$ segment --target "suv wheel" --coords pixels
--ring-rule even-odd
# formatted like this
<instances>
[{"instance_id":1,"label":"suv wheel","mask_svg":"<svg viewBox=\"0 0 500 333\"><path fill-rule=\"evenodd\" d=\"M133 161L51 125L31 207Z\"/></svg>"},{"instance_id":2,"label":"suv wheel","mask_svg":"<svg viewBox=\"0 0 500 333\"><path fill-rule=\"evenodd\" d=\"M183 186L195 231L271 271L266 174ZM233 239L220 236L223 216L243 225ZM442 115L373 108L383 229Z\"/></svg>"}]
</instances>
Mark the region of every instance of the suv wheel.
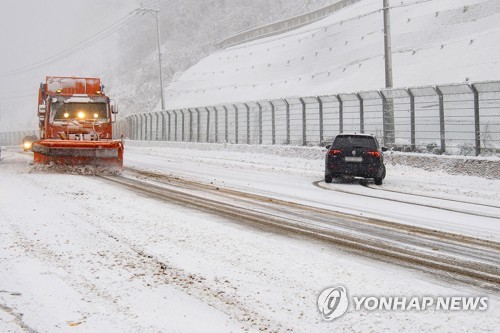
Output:
<instances>
[{"instance_id":1,"label":"suv wheel","mask_svg":"<svg viewBox=\"0 0 500 333\"><path fill-rule=\"evenodd\" d=\"M325 183L331 183L333 179L333 177L329 175L325 175Z\"/></svg>"},{"instance_id":2,"label":"suv wheel","mask_svg":"<svg viewBox=\"0 0 500 333\"><path fill-rule=\"evenodd\" d=\"M382 185L383 181L383 178L375 178L374 180L376 185Z\"/></svg>"}]
</instances>

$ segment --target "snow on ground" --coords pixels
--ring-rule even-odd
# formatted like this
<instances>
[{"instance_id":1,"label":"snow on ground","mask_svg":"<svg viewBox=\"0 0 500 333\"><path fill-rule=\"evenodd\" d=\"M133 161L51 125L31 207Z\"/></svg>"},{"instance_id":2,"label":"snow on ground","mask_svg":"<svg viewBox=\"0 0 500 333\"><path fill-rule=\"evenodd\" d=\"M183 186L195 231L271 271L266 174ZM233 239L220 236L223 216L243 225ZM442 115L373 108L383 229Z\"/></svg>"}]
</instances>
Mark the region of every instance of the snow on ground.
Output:
<instances>
[{"instance_id":1,"label":"snow on ground","mask_svg":"<svg viewBox=\"0 0 500 333\"><path fill-rule=\"evenodd\" d=\"M384 56L382 0L364 0L336 12L328 17L307 26L277 36L261 39L215 52L184 72L176 81L171 83L165 92L168 108L175 109L297 96L314 96L368 90L378 90L385 87L384 74ZM497 0L447 0L409 1L391 1L391 25L394 87L401 87L488 80L497 80L500 74L498 63L500 29L497 22L500 16L500 5Z\"/></svg>"},{"instance_id":2,"label":"snow on ground","mask_svg":"<svg viewBox=\"0 0 500 333\"><path fill-rule=\"evenodd\" d=\"M500 327L500 298L480 290L438 279L423 273L349 254L332 247L302 239L286 237L249 228L224 219L172 205L116 188L96 177L45 173L29 165L31 154L18 152L17 147L4 150L0 164L0 332L235 332L239 331L358 332L406 331L411 332L475 331L494 332ZM127 144L125 165L160 170L208 181L212 179L227 186L285 196L281 189L288 189L288 197L305 198L312 191L321 191L310 182L321 179L321 172L314 167L318 161L295 158L172 148L140 148ZM325 287L344 285L352 295L423 296L489 296L487 311L356 311L352 310L332 323L323 321L316 307L316 297ZM462 187L472 186L471 192L453 193L453 182L428 173L428 192L443 184L450 187L435 195L458 195L464 200L473 192L483 193L481 188L499 196L497 183L466 178ZM400 185L403 178L389 172L388 184ZM405 178L418 178L424 174L407 168ZM250 184L267 182L267 188L257 188ZM237 183L235 176L241 177L243 173L248 177ZM358 184L333 184L351 188ZM361 204L352 201L353 207Z\"/></svg>"}]
</instances>

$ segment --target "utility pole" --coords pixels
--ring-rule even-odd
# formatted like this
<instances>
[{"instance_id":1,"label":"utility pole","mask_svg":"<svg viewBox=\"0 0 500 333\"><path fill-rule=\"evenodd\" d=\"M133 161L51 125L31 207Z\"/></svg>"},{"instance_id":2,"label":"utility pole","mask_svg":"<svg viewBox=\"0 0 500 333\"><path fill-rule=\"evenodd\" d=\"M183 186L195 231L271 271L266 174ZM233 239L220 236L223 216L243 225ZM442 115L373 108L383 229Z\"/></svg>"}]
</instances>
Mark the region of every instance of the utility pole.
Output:
<instances>
[{"instance_id":1,"label":"utility pole","mask_svg":"<svg viewBox=\"0 0 500 333\"><path fill-rule=\"evenodd\" d=\"M392 59L391 36L391 32L389 6L389 0L383 0L383 8L384 30L384 43L385 65L385 84L386 88L393 88L392 65Z\"/></svg>"},{"instance_id":2,"label":"utility pole","mask_svg":"<svg viewBox=\"0 0 500 333\"><path fill-rule=\"evenodd\" d=\"M393 88L392 61L391 34L390 16L389 7L389 0L383 0L383 10L384 32L384 48L385 70L385 88ZM394 108L393 101L389 98L384 98L385 102L383 106L384 137L384 144L395 144L395 131Z\"/></svg>"},{"instance_id":3,"label":"utility pole","mask_svg":"<svg viewBox=\"0 0 500 333\"><path fill-rule=\"evenodd\" d=\"M157 33L157 42L158 52L159 70L160 90L161 104L161 108L163 112L165 110L165 106L163 86L162 64L161 43L160 31L159 18L159 9L148 8L144 8L142 7L135 10L135 11L143 13L148 13L153 15L156 21Z\"/></svg>"}]
</instances>

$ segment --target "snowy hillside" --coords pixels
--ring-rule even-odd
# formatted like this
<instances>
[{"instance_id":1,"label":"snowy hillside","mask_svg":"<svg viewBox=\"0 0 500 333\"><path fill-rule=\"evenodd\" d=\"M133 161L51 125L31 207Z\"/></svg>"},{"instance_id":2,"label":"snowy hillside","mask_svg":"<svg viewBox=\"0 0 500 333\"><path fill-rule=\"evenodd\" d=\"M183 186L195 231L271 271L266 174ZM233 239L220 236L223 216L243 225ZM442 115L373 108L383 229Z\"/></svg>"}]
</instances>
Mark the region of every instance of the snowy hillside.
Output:
<instances>
[{"instance_id":1,"label":"snowy hillside","mask_svg":"<svg viewBox=\"0 0 500 333\"><path fill-rule=\"evenodd\" d=\"M259 40L219 51L203 59L167 87L165 96L168 109L211 105L223 103L297 96L320 95L384 88L383 21L380 0L364 0L313 24L288 33ZM498 79L500 75L498 63L500 32L500 3L496 0L435 0L431 1L391 1L392 44L394 75L394 87L400 87Z\"/></svg>"}]
</instances>

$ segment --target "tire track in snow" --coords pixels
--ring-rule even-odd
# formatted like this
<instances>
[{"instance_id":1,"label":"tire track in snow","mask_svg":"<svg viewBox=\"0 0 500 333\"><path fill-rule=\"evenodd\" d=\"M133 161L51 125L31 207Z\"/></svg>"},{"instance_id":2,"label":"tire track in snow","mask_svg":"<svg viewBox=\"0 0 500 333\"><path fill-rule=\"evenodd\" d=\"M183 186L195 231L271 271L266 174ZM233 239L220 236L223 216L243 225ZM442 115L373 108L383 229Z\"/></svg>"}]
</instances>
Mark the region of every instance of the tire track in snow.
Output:
<instances>
[{"instance_id":1,"label":"tire track in snow","mask_svg":"<svg viewBox=\"0 0 500 333\"><path fill-rule=\"evenodd\" d=\"M340 192L353 195L364 197L375 198L381 200L407 204L429 208L432 208L456 213L460 213L469 215L473 216L491 218L498 219L500 216L498 215L484 214L465 210L461 210L453 208L449 208L437 205L425 204L412 201L392 198L387 198L363 193L359 193L352 191L350 191L336 187L325 186L326 184L322 181L316 181L312 183L314 186L324 190L331 191ZM473 203L455 200L440 198L429 196L413 194L403 192L393 191L386 190L382 188L378 189L378 188L371 187L368 185L363 185L364 187L376 190L391 192L395 192L395 193L420 197L465 204L475 206L481 206L486 207L495 208L500 210L500 207Z\"/></svg>"},{"instance_id":2,"label":"tire track in snow","mask_svg":"<svg viewBox=\"0 0 500 333\"><path fill-rule=\"evenodd\" d=\"M163 179L169 188L134 179L122 177L103 177L106 181L129 189L138 194L218 215L242 224L286 234L310 237L346 248L356 253L409 267L424 269L435 274L451 279L498 291L500 287L500 243L415 227L332 212L241 192L202 185L190 181L172 178L149 172L137 172L140 177ZM198 190L197 195L191 192Z\"/></svg>"}]
</instances>

